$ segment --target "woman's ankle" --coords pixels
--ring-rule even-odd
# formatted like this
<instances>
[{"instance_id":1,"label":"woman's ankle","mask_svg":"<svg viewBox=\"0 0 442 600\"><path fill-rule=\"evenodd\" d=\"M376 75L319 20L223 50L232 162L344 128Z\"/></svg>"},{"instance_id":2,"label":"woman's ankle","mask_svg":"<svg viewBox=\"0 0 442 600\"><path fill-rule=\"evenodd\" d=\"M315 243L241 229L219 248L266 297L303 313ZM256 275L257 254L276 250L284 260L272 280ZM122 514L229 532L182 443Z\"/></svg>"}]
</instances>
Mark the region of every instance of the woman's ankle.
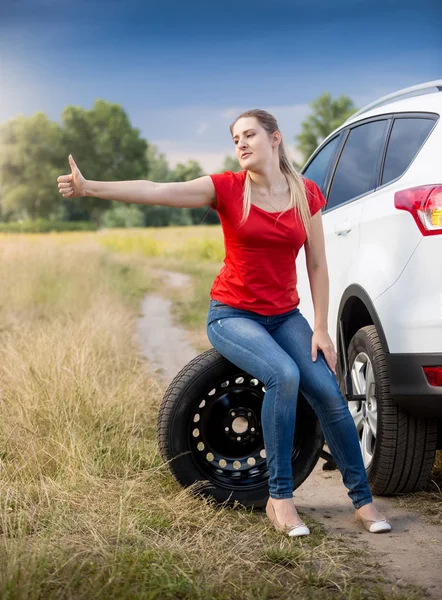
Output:
<instances>
[{"instance_id":1,"label":"woman's ankle","mask_svg":"<svg viewBox=\"0 0 442 600\"><path fill-rule=\"evenodd\" d=\"M294 498L278 499L269 498L274 508L276 513L285 520L291 520L296 517L300 520L302 520L296 508L293 499Z\"/></svg>"},{"instance_id":2,"label":"woman's ankle","mask_svg":"<svg viewBox=\"0 0 442 600\"><path fill-rule=\"evenodd\" d=\"M366 502L361 506L360 506L356 508L355 506L355 510L358 511L371 510L374 508L374 500L372 499L371 501L367 502Z\"/></svg>"},{"instance_id":3,"label":"woman's ankle","mask_svg":"<svg viewBox=\"0 0 442 600\"><path fill-rule=\"evenodd\" d=\"M362 509L364 509L364 507L369 507L373 505L373 501L371 501L371 502L363 504L362 506L356 508L355 506L355 510L358 511Z\"/></svg>"},{"instance_id":4,"label":"woman's ankle","mask_svg":"<svg viewBox=\"0 0 442 600\"><path fill-rule=\"evenodd\" d=\"M275 504L282 504L286 503L288 505L294 502L294 499L292 495L292 497L284 498L274 498L270 496L270 501L274 503Z\"/></svg>"},{"instance_id":5,"label":"woman's ankle","mask_svg":"<svg viewBox=\"0 0 442 600\"><path fill-rule=\"evenodd\" d=\"M270 500L274 507L278 510L290 510L295 509L293 498L286 498L282 499L270 498Z\"/></svg>"},{"instance_id":6,"label":"woman's ankle","mask_svg":"<svg viewBox=\"0 0 442 600\"><path fill-rule=\"evenodd\" d=\"M365 504L355 511L360 515L365 518L372 519L378 519L385 518L383 514L375 505L373 501L372 502Z\"/></svg>"}]
</instances>

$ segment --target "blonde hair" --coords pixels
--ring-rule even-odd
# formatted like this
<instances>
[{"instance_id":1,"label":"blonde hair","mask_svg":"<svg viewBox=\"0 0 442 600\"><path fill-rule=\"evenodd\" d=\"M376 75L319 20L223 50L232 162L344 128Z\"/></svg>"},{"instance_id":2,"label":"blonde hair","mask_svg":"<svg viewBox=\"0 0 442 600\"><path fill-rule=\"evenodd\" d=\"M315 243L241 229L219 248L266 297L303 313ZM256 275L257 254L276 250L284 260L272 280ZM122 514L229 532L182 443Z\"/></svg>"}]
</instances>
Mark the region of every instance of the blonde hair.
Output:
<instances>
[{"instance_id":1,"label":"blonde hair","mask_svg":"<svg viewBox=\"0 0 442 600\"><path fill-rule=\"evenodd\" d=\"M311 216L306 189L302 177L294 168L288 156L287 150L281 135L281 141L279 145L279 165L281 172L285 175L290 191L290 200L289 204L282 212L280 216L288 210L293 209L296 217L299 214L308 238L311 227L310 222ZM253 109L240 114L230 126L230 131L233 136L233 128L237 121L242 118L255 117L270 136L279 129L276 118L271 114L266 111L259 109ZM247 171L244 188L243 199L243 213L240 225L244 224L248 217L251 209L251 203L252 181L249 172Z\"/></svg>"}]
</instances>

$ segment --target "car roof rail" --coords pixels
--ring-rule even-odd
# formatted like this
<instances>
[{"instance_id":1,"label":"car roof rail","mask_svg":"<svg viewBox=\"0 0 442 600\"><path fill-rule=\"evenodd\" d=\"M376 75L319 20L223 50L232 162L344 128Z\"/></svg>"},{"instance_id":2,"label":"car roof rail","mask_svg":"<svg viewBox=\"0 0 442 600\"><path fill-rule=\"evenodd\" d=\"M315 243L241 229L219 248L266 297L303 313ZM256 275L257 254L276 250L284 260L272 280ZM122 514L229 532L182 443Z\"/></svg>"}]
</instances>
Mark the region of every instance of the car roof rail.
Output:
<instances>
[{"instance_id":1,"label":"car roof rail","mask_svg":"<svg viewBox=\"0 0 442 600\"><path fill-rule=\"evenodd\" d=\"M346 123L356 117L372 109L388 103L392 100L405 99L403 98L422 95L436 91L442 92L442 79L439 79L402 89L384 96L377 100L365 106L352 115L345 121Z\"/></svg>"}]
</instances>

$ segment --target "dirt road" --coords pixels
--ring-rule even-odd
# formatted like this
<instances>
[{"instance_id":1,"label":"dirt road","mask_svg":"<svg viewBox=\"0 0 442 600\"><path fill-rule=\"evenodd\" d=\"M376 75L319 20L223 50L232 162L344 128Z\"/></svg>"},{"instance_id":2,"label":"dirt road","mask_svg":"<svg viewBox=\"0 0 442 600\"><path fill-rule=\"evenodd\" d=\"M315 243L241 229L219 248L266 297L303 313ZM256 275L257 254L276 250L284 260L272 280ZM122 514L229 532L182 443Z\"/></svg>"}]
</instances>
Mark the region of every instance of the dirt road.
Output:
<instances>
[{"instance_id":1,"label":"dirt road","mask_svg":"<svg viewBox=\"0 0 442 600\"><path fill-rule=\"evenodd\" d=\"M136 334L138 343L144 355L147 359L151 370L157 374L164 384L168 384L174 377L197 353L186 339L186 332L180 327L173 324L170 314L171 301L158 294L148 294L144 297L141 307L141 315L138 321ZM190 281L190 277L184 274L157 270L154 275L162 278L167 287L185 287Z\"/></svg>"}]
</instances>

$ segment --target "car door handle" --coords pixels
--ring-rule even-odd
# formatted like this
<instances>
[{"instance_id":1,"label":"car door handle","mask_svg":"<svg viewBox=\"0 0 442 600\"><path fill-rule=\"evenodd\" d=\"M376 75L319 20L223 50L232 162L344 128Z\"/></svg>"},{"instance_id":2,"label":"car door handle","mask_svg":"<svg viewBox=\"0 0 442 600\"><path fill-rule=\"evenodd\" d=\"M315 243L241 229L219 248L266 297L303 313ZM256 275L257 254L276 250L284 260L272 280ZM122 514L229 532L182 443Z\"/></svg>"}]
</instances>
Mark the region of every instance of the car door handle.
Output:
<instances>
[{"instance_id":1,"label":"car door handle","mask_svg":"<svg viewBox=\"0 0 442 600\"><path fill-rule=\"evenodd\" d=\"M339 224L336 224L335 227L334 231L336 235L340 236L348 234L351 230L352 229L352 225L350 221L346 221Z\"/></svg>"}]
</instances>

